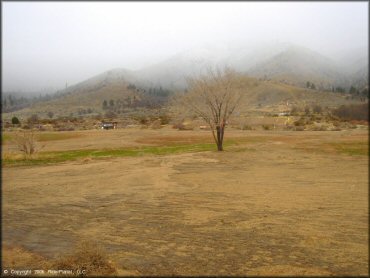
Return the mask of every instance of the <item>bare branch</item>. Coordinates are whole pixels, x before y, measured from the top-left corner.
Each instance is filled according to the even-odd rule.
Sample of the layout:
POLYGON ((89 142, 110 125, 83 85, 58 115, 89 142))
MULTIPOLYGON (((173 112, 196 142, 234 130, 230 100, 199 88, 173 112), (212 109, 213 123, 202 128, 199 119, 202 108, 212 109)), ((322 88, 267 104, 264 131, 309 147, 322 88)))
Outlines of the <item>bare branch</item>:
POLYGON ((224 129, 227 123, 228 118, 230 117, 240 103, 242 98, 241 77, 234 71, 226 67, 224 70, 216 69, 217 70, 208 69, 207 73, 196 78, 186 78, 189 86, 189 91, 183 98, 182 105, 187 108, 207 122, 211 129, 213 137, 217 145, 219 150, 222 150, 222 146, 224 135, 224 129), (216 137, 215 131, 217 131, 217 135, 216 137))
POLYGON ((23 153, 24 154, 26 158, 32 158, 33 155, 44 147, 39 145, 35 136, 34 131, 22 131, 24 132, 19 132, 13 137, 13 141, 17 147, 19 151, 23 153))

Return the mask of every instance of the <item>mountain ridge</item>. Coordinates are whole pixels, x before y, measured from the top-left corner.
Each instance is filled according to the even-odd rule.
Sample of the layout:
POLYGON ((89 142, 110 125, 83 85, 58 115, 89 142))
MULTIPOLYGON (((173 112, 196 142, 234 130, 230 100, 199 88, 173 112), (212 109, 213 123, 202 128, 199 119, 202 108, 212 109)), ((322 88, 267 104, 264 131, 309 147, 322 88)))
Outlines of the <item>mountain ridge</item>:
MULTIPOLYGON (((102 102, 106 100, 123 100, 134 96, 138 99, 142 98, 138 95, 153 88, 177 91, 186 91, 186 77, 190 76, 195 77, 199 74, 204 72, 210 67, 221 67, 228 66, 247 76, 252 78, 261 83, 271 80, 270 85, 266 86, 262 96, 256 97, 262 99, 269 99, 267 93, 281 90, 271 82, 292 86, 281 91, 300 91, 306 88, 306 83, 315 84, 316 90, 331 91, 333 87, 347 87, 347 92, 351 85, 360 89, 368 87, 368 65, 362 60, 353 61, 354 66, 348 72, 341 70, 341 65, 336 61, 308 48, 288 43, 275 43, 272 48, 267 45, 259 48, 240 48, 219 46, 215 47, 209 46, 203 49, 195 48, 175 55, 159 63, 137 70, 131 70, 124 68, 113 68, 57 92, 52 100, 33 103, 29 110, 46 112, 47 106, 53 107, 61 113, 71 105, 77 109, 95 107, 96 111, 101 112, 102 102), (249 56, 252 61, 246 62, 249 56)), ((290 94, 282 92, 281 96, 290 94)))

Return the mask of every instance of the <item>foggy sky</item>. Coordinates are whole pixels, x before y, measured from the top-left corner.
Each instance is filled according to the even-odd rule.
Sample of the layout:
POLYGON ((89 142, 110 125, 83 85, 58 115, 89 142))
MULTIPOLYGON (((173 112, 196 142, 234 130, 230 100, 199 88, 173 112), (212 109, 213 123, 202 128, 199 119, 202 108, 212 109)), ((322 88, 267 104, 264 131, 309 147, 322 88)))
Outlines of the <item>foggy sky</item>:
POLYGON ((113 68, 124 68, 135 70, 161 61, 179 52, 206 44, 245 44, 262 41, 292 42, 312 49, 329 56, 335 56, 352 49, 368 46, 368 2, 360 2, 224 2, 76 2, 2 2, 2 91, 31 91, 51 88, 55 90, 64 88, 66 82, 71 85, 113 68))

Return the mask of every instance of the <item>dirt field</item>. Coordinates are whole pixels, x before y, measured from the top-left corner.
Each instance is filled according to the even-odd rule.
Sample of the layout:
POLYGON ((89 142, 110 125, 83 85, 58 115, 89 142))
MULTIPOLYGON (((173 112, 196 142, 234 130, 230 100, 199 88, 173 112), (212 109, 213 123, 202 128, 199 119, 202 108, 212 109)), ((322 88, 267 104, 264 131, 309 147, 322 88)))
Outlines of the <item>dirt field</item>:
MULTIPOLYGON (((5 249, 17 246, 46 258, 53 258, 69 251, 80 240, 96 241, 105 249, 122 274, 145 275, 368 275, 368 155, 352 150, 359 146, 368 151, 368 130, 349 130, 336 132, 252 131, 228 131, 226 139, 235 138, 241 143, 229 147, 223 152, 211 151, 165 155, 151 155, 66 162, 52 165, 2 168, 2 221, 3 243, 5 249)), ((123 130, 79 132, 80 136, 62 140, 46 141, 46 150, 62 150, 201 142, 212 140, 209 131, 178 131, 169 129, 153 130, 123 130)), ((17 257, 13 254, 13 258, 4 258, 3 262, 16 264, 17 257)))

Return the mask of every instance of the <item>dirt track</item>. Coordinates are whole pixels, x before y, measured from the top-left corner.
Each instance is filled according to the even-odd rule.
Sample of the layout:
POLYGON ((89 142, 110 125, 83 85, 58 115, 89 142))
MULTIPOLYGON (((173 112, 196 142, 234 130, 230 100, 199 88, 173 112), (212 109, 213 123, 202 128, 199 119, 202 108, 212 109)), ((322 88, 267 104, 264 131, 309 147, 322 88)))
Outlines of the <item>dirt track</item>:
MULTIPOLYGON (((81 239, 97 240, 105 248, 119 267, 141 275, 254 275, 368 275, 368 156, 354 156, 317 149, 313 151, 301 148, 328 142, 367 141, 367 132, 338 132, 259 132, 231 132, 229 136, 265 136, 266 140, 246 144, 243 148, 232 148, 222 153, 210 152, 114 159, 103 161, 73 162, 58 165, 11 168, 3 168, 3 243, 10 246, 19 245, 47 257, 53 257, 70 249, 81 239)), ((155 142, 167 135, 186 137, 192 133, 169 131, 148 132, 145 143, 155 142)), ((128 131, 126 138, 134 145, 141 137, 133 134, 140 131, 128 131)))

